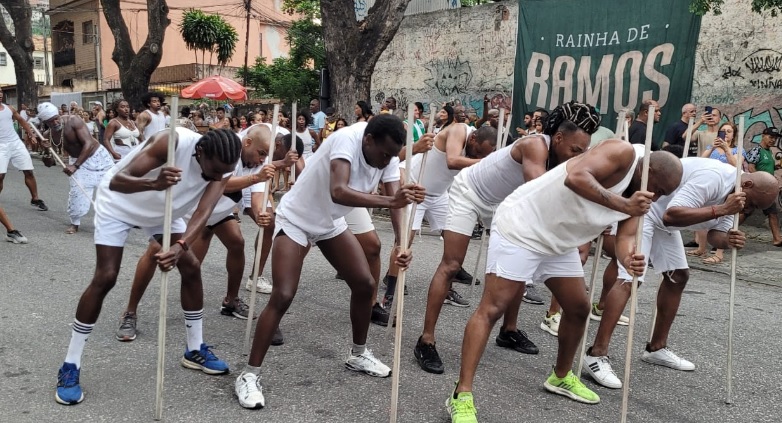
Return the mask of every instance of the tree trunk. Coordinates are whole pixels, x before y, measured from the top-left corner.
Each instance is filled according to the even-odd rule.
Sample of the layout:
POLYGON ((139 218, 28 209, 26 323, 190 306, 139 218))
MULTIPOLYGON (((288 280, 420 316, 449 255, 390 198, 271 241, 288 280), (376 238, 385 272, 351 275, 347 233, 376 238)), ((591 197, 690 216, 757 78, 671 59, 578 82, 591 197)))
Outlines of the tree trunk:
POLYGON ((0 42, 4 47, 13 61, 15 69, 17 102, 16 106, 18 110, 22 103, 33 106, 37 104, 37 85, 34 78, 33 56, 34 46, 32 36, 32 15, 29 1, 7 0, 0 0, 0 5, 2 5, 11 17, 14 24, 14 33, 12 34, 2 19, 0 19, 0 42))
POLYGON ((141 103, 141 98, 148 90, 151 75, 160 63, 163 53, 162 48, 165 31, 170 22, 168 15, 169 9, 165 0, 147 0, 148 24, 148 35, 144 43, 136 53, 133 49, 131 39, 127 26, 122 16, 120 8, 120 0, 101 0, 105 17, 115 39, 115 45, 112 55, 112 60, 118 65, 123 96, 133 108, 139 109, 143 107, 141 103))
MULTIPOLYGON (((355 103, 359 100, 369 101, 372 74, 378 60, 396 33, 404 17, 404 12, 411 0, 393 0, 377 1, 370 9, 365 20, 357 23, 355 15, 354 0, 321 0, 321 11, 324 41, 330 77, 330 94, 332 104, 338 114, 344 116, 352 116, 355 103)), ((399 104, 400 108, 407 105, 399 104)))

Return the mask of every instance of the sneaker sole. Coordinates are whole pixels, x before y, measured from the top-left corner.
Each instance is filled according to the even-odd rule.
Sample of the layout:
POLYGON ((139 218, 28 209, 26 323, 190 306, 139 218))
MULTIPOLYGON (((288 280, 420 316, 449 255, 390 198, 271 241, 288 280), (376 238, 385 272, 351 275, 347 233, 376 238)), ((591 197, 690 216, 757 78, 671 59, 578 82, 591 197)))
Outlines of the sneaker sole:
POLYGON ((584 369, 590 377, 592 379, 598 384, 606 388, 613 389, 621 389, 623 386, 621 381, 618 381, 619 385, 611 385, 604 382, 594 373, 586 362, 584 362, 584 369))
POLYGON ((6 241, 15 244, 26 244, 29 243, 25 240, 26 241, 21 241, 8 237, 6 237, 6 241))
POLYGON ((262 409, 264 408, 264 404, 260 403, 256 403, 251 405, 238 401, 241 407, 245 409, 249 409, 254 410, 262 409))
POLYGON ((229 369, 223 370, 213 370, 205 367, 197 363, 190 361, 183 357, 180 361, 183 367, 195 370, 199 370, 206 374, 211 375, 220 375, 229 373, 229 369))
POLYGON ((600 399, 594 400, 589 400, 585 398, 579 396, 568 390, 554 386, 549 384, 547 380, 544 384, 544 388, 548 391, 552 393, 560 395, 571 399, 578 402, 588 404, 598 404, 600 401, 600 399))
POLYGON ((460 307, 464 308, 465 307, 469 307, 469 303, 465 304, 460 303, 447 299, 445 301, 444 299, 444 304, 446 304, 451 305, 456 307, 460 307))
POLYGON ((137 335, 135 334, 131 336, 121 336, 117 335, 115 336, 118 341, 123 342, 130 342, 136 339, 137 335))
POLYGON ((80 403, 84 400, 84 394, 83 392, 78 400, 74 402, 72 401, 70 402, 62 400, 56 392, 55 393, 55 401, 60 404, 63 405, 69 406, 70 405, 76 405, 80 403))
POLYGON ((680 371, 685 371, 690 372, 695 370, 695 367, 691 368, 683 368, 664 361, 659 361, 641 356, 641 360, 647 363, 660 366, 669 368, 680 371))
POLYGON ((387 327, 389 322, 380 320, 375 319, 371 319, 371 323, 377 325, 384 327, 387 327))
MULTIPOLYGON (((273 289, 268 289, 260 288, 256 287, 256 291, 257 293, 266 294, 271 294, 272 290, 273 289)), ((250 285, 245 285, 245 289, 250 292, 253 290, 252 286, 250 285)))
POLYGON ((544 323, 541 323, 540 326, 541 329, 546 332, 556 337, 558 337, 558 332, 553 331, 551 328, 544 323))
POLYGON ((542 305, 545 303, 542 301, 530 300, 525 297, 523 297, 522 300, 523 302, 534 305, 542 305))
POLYGON ((221 307, 220 312, 221 315, 235 317, 242 320, 247 320, 248 317, 240 314, 239 313, 232 310, 228 310, 221 307))
POLYGON ((596 315, 590 312, 590 314, 589 316, 591 320, 599 322, 602 320, 602 316, 598 315, 596 315))
POLYGON ((390 371, 386 374, 382 374, 361 368, 359 368, 349 364, 350 363, 345 363, 345 367, 349 370, 358 372, 366 374, 370 376, 381 378, 386 378, 390 376, 391 375, 391 371, 390 371))
POLYGON ((518 352, 523 354, 534 355, 539 354, 539 350, 528 350, 516 348, 515 342, 507 341, 503 340, 499 338, 495 338, 496 344, 500 347, 510 349, 518 352))

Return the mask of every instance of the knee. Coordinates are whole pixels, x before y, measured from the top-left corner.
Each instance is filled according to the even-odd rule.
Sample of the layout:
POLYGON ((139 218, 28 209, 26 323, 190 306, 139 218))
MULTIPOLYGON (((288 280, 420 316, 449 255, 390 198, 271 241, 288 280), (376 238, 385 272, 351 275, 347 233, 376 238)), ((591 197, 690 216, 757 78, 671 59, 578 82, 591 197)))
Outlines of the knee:
POLYGON ((677 289, 683 290, 687 283, 689 279, 689 269, 677 269, 672 272, 664 274, 664 280, 670 285, 677 289))
POLYGON ((490 325, 494 325, 500 318, 504 313, 507 307, 501 304, 494 302, 490 302, 482 301, 479 306, 474 315, 487 321, 490 325))
POLYGON ((363 243, 362 248, 367 259, 379 259, 381 252, 381 246, 379 238, 375 237, 370 240, 363 243))
POLYGON ((448 276, 449 276, 448 280, 450 281, 459 271, 461 267, 461 263, 454 258, 448 257, 444 257, 441 262, 440 266, 443 272, 448 276))
POLYGON ((274 286, 274 289, 267 305, 267 307, 281 315, 285 313, 291 305, 295 295, 295 291, 278 286, 274 286))
POLYGON ((111 289, 115 286, 118 275, 118 271, 109 269, 97 269, 89 288, 98 293, 101 297, 105 297, 111 289))
POLYGON ((186 253, 180 259, 177 264, 177 267, 181 275, 182 283, 185 284, 195 280, 200 279, 200 261, 191 253, 186 253))
POLYGON ((568 305, 567 310, 563 304, 563 314, 578 320, 579 321, 584 321, 588 318, 590 311, 590 305, 587 299, 586 301, 579 301, 568 305))
POLYGON ((353 295, 360 298, 365 297, 371 297, 376 283, 371 275, 367 274, 358 279, 353 283, 350 284, 352 297, 353 295))

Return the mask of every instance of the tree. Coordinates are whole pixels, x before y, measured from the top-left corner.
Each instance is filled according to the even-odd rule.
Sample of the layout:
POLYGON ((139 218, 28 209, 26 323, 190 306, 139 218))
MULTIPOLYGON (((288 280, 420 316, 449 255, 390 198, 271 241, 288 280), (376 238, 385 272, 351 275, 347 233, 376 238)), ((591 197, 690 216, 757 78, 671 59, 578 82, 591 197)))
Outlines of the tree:
POLYGON ((34 45, 32 37, 32 10, 28 0, 21 1, 17 0, 0 0, 0 4, 12 18, 13 30, 9 29, 4 20, 0 18, 0 42, 6 50, 13 61, 16 80, 17 108, 23 103, 30 105, 37 105, 37 87, 34 76, 33 67, 33 57, 34 45))
POLYGON ((122 16, 120 5, 120 0, 100 0, 102 5, 105 17, 115 39, 115 43, 111 58, 118 66, 123 96, 134 108, 142 108, 141 97, 147 92, 152 74, 160 63, 163 54, 162 47, 166 29, 170 23, 168 16, 169 9, 165 0, 147 0, 147 24, 148 34, 144 43, 138 50, 134 51, 127 25, 122 16))
MULTIPOLYGON (((711 12, 716 15, 720 15, 722 11, 721 8, 725 1, 726 0, 691 0, 690 10, 694 13, 702 15, 711 12)), ((776 17, 782 10, 782 0, 752 0, 751 8, 754 13, 761 13, 765 11, 769 11, 772 17, 776 17)))
POLYGON ((190 9, 183 14, 182 22, 178 27, 188 49, 193 50, 196 55, 196 63, 198 63, 197 51, 201 51, 202 57, 201 63, 203 72, 206 72, 205 52, 209 51, 210 55, 209 65, 211 66, 214 54, 217 53, 218 64, 222 67, 230 60, 235 51, 238 35, 235 28, 218 15, 205 13, 197 9, 190 9))

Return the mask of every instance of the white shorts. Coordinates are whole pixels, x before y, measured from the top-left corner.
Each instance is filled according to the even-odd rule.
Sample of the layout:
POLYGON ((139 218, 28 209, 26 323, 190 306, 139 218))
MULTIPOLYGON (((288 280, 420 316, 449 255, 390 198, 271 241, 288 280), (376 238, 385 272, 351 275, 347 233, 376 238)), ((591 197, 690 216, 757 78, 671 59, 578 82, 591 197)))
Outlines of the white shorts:
POLYGON ((497 205, 488 205, 479 198, 463 179, 458 174, 448 192, 448 211, 444 228, 446 230, 467 236, 471 236, 476 223, 479 219, 485 227, 491 227, 492 218, 497 205))
MULTIPOLYGON (((114 247, 124 247, 129 232, 135 225, 126 223, 100 213, 96 213, 94 220, 95 231, 94 234, 94 243, 97 245, 102 245, 114 247)), ((172 221, 171 234, 181 234, 185 232, 187 225, 184 219, 180 218, 172 221)), ((154 227, 141 228, 147 236, 152 237, 163 233, 163 225, 154 227)))
POLYGON ((358 207, 354 209, 344 217, 344 219, 350 231, 355 235, 367 233, 375 230, 374 224, 367 208, 358 207))
MULTIPOLYGON (((416 231, 421 229, 423 219, 426 218, 429 224, 431 231, 441 231, 445 226, 449 207, 448 194, 446 193, 439 196, 426 196, 423 202, 417 205, 415 215, 412 226, 412 230, 416 231)), ((407 206, 411 208, 412 204, 407 206)))
POLYGON ((292 240, 298 244, 305 247, 320 241, 331 239, 349 229, 344 217, 334 221, 335 228, 324 234, 311 234, 306 232, 292 223, 281 214, 277 214, 275 221, 275 230, 273 237, 278 236, 281 231, 292 240))
POLYGON ((6 174, 8 169, 9 162, 17 169, 21 171, 34 169, 32 160, 29 152, 24 144, 20 139, 12 142, 0 143, 0 174, 6 174))
MULTIPOLYGON (((661 229, 647 218, 644 221, 644 229, 642 244, 641 248, 647 263, 651 260, 654 265, 654 269, 655 273, 659 274, 679 269, 689 269, 681 234, 678 230, 671 230, 661 229)), ((618 279, 629 283, 633 278, 619 262, 618 267, 618 279)), ((639 279, 639 281, 644 281, 643 275, 639 279)))
POLYGON ((584 273, 577 247, 562 255, 554 256, 546 255, 531 251, 510 242, 501 235, 495 226, 491 230, 487 259, 486 274, 495 274, 499 277, 510 280, 524 282, 529 285, 546 281, 551 278, 584 278, 584 273))

